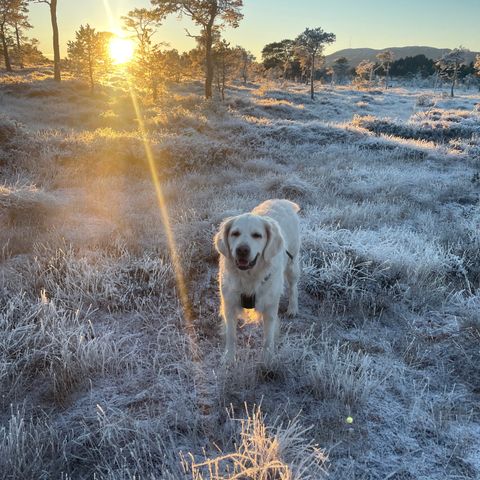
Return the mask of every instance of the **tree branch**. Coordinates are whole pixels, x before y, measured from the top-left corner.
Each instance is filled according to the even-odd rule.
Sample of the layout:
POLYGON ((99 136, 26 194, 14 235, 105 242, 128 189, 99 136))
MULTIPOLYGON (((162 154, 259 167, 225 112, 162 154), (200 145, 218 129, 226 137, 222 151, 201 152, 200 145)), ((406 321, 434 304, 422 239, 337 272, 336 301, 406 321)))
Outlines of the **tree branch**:
POLYGON ((196 39, 201 38, 202 38, 201 35, 196 35, 190 34, 189 30, 186 27, 185 30, 188 37, 196 39))

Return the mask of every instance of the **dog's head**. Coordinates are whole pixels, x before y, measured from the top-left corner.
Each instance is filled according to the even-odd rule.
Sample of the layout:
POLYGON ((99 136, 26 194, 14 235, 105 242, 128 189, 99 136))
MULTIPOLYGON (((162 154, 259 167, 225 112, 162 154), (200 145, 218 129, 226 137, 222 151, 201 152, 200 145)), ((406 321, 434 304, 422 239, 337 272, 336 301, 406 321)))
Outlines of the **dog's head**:
POLYGON ((221 225, 215 237, 215 245, 218 252, 233 261, 237 268, 241 270, 249 270, 254 268, 261 261, 269 263, 274 256, 283 249, 284 241, 278 224, 275 220, 248 213, 226 219, 221 225))

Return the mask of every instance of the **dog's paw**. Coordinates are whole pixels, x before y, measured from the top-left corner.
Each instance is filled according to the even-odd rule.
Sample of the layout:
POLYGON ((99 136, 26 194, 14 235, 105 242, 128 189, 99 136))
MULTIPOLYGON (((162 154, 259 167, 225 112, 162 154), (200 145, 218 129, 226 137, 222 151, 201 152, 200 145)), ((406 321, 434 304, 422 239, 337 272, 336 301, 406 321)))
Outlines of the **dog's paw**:
POLYGON ((286 313, 287 317, 292 318, 296 317, 298 314, 298 306, 291 306, 289 305, 286 313))
POLYGON ((231 350, 225 350, 221 358, 222 365, 226 367, 229 367, 233 365, 235 358, 235 351, 231 350))

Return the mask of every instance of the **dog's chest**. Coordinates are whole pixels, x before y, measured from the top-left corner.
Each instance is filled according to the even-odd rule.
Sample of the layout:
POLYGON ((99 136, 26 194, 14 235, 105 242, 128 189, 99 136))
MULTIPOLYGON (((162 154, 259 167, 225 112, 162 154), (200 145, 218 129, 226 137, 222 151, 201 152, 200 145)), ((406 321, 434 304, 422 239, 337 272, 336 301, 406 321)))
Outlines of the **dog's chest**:
POLYGON ((252 310, 263 311, 267 304, 270 297, 269 292, 272 288, 272 273, 266 273, 262 280, 253 285, 252 282, 245 281, 241 282, 238 295, 241 307, 245 309, 252 310))

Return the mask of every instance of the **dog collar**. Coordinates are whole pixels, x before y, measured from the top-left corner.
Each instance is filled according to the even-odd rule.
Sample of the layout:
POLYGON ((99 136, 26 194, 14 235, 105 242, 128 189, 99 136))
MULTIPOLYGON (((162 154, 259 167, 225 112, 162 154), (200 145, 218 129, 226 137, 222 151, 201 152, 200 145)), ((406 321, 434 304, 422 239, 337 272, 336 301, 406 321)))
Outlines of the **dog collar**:
POLYGON ((254 309, 255 307, 255 294, 251 295, 241 294, 240 299, 241 297, 241 304, 242 308, 247 309, 254 309))
MULTIPOLYGON (((241 294, 240 296, 241 304, 242 308, 247 309, 254 309, 255 307, 255 301, 256 297, 255 294, 249 295, 245 294, 241 294)), ((262 281, 262 284, 266 283, 271 277, 272 273, 270 271, 262 281)))

